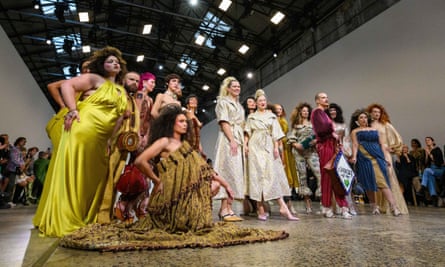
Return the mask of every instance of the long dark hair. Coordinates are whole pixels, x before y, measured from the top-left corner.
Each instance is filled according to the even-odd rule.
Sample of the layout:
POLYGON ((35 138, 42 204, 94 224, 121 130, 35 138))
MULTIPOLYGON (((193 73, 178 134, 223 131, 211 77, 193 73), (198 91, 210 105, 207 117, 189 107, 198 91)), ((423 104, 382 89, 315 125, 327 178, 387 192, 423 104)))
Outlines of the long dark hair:
POLYGON ((350 126, 350 130, 351 132, 355 129, 359 127, 358 122, 357 124, 358 118, 361 114, 365 114, 367 116, 368 126, 371 124, 371 117, 369 113, 364 109, 358 109, 351 115, 350 126))
POLYGON ((327 115, 332 119, 330 113, 330 109, 334 108, 336 111, 336 116, 333 120, 334 122, 339 123, 344 123, 343 113, 342 109, 339 105, 335 103, 331 103, 326 111, 327 115))
MULTIPOLYGON (((186 111, 182 109, 182 107, 177 104, 168 104, 161 108, 159 117, 154 120, 152 125, 150 129, 150 133, 148 143, 148 146, 152 144, 157 140, 163 137, 173 137, 174 131, 174 127, 176 120, 177 116, 181 114, 186 115, 186 111)), ((185 139, 188 133, 190 133, 190 126, 188 123, 188 128, 187 133, 181 136, 181 142, 185 139)))

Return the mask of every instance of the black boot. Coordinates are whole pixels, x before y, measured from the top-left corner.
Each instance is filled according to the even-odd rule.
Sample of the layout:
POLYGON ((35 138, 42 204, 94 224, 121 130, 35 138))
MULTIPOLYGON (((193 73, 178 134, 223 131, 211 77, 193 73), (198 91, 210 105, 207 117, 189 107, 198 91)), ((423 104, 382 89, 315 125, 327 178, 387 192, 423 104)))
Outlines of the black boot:
POLYGON ((427 192, 427 188, 426 187, 422 185, 420 190, 417 192, 416 193, 417 196, 421 197, 425 197, 425 192, 427 192))
POLYGON ((438 207, 438 199, 437 195, 433 195, 432 197, 431 195, 431 200, 432 204, 434 207, 438 207))

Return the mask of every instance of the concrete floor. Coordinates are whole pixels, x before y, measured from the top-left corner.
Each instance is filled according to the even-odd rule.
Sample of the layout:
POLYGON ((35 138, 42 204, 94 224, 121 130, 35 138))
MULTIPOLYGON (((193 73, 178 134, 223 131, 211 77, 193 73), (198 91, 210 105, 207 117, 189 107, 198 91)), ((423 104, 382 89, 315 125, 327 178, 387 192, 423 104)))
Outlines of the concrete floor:
MULTIPOLYGON (((7 210, 0 210, 0 250, 2 254, 0 266, 152 266, 298 266, 445 266, 445 258, 442 253, 445 247, 445 209, 429 207, 410 207, 411 214, 407 216, 395 217, 387 215, 374 216, 370 215, 370 208, 366 205, 359 205, 359 215, 350 220, 345 220, 337 218, 327 219, 319 215, 305 215, 300 212, 300 222, 286 221, 278 215, 276 206, 272 206, 272 217, 266 222, 259 221, 254 217, 246 217, 240 225, 284 230, 290 233, 290 238, 279 241, 219 248, 189 249, 103 253, 62 248, 57 246, 58 238, 41 238, 30 223, 36 206, 20 206, 7 210)), ((297 211, 303 211, 303 202, 294 202, 297 211)), ((217 214, 215 206, 215 220, 217 214)))

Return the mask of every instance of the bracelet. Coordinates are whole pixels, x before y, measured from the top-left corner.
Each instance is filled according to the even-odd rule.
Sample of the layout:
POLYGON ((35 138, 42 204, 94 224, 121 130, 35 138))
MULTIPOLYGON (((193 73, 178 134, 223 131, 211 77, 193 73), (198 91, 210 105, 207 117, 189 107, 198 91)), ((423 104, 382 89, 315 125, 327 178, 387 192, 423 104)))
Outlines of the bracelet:
POLYGON ((74 113, 78 113, 77 109, 73 109, 75 110, 71 110, 63 117, 66 119, 71 119, 74 115, 74 113))

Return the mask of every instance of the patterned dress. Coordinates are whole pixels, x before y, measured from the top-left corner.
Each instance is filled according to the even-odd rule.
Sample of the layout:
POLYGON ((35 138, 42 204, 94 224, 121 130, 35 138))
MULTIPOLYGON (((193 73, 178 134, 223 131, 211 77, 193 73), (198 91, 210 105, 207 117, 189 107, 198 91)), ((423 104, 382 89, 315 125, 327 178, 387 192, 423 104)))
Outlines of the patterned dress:
POLYGON ((249 149, 248 161, 249 167, 249 183, 248 185, 250 198, 257 201, 265 200, 266 201, 280 198, 285 195, 289 195, 290 191, 280 157, 274 158, 274 142, 284 137, 284 135, 278 122, 276 115, 271 112, 266 112, 260 113, 258 111, 249 115, 246 123, 245 130, 249 137, 248 147, 249 149))
MULTIPOLYGON (((246 192, 245 187, 243 171, 244 154, 243 150, 244 136, 243 128, 244 120, 244 110, 241 104, 237 101, 232 100, 229 96, 224 97, 219 97, 215 109, 218 123, 225 122, 229 123, 232 134, 238 146, 238 152, 235 156, 231 154, 230 145, 229 141, 220 128, 216 144, 216 154, 214 162, 214 168, 217 173, 225 179, 232 188, 234 193, 235 199, 243 199, 246 192)), ((221 190, 215 197, 215 199, 222 199, 227 198, 227 194, 225 190, 221 190)))
POLYGON ((64 237, 61 242, 62 246, 81 249, 108 251, 149 249, 212 247, 219 247, 223 246, 275 240, 286 238, 288 234, 282 231, 274 231, 249 228, 242 228, 232 223, 212 223, 211 183, 213 171, 205 161, 185 140, 181 147, 159 162, 156 167, 159 173, 159 177, 163 183, 163 193, 151 194, 149 203, 147 217, 131 225, 119 224, 92 224, 64 237))
MULTIPOLYGON (((320 177, 321 179, 320 171, 320 167, 319 158, 314 146, 308 146, 307 148, 305 147, 303 152, 301 155, 296 149, 292 149, 293 154, 295 158, 296 164, 298 171, 298 175, 300 187, 297 189, 300 195, 308 196, 312 195, 312 191, 308 186, 307 167, 309 167, 317 180, 317 185, 316 196, 320 197, 321 193, 320 188, 320 177)), ((313 131, 312 126, 309 122, 309 124, 301 124, 297 125, 293 128, 291 133, 289 139, 291 143, 295 142, 300 143, 306 142, 309 140, 313 139, 313 131)))
POLYGON ((82 227, 87 224, 96 222, 99 208, 102 201, 107 180, 108 164, 109 158, 107 154, 107 141, 111 136, 117 120, 125 112, 127 105, 127 98, 124 88, 106 80, 96 91, 85 100, 76 102, 81 122, 74 121, 70 131, 63 131, 61 135, 58 149, 52 158, 47 174, 41 199, 33 221, 43 235, 50 236, 62 236, 82 227))

